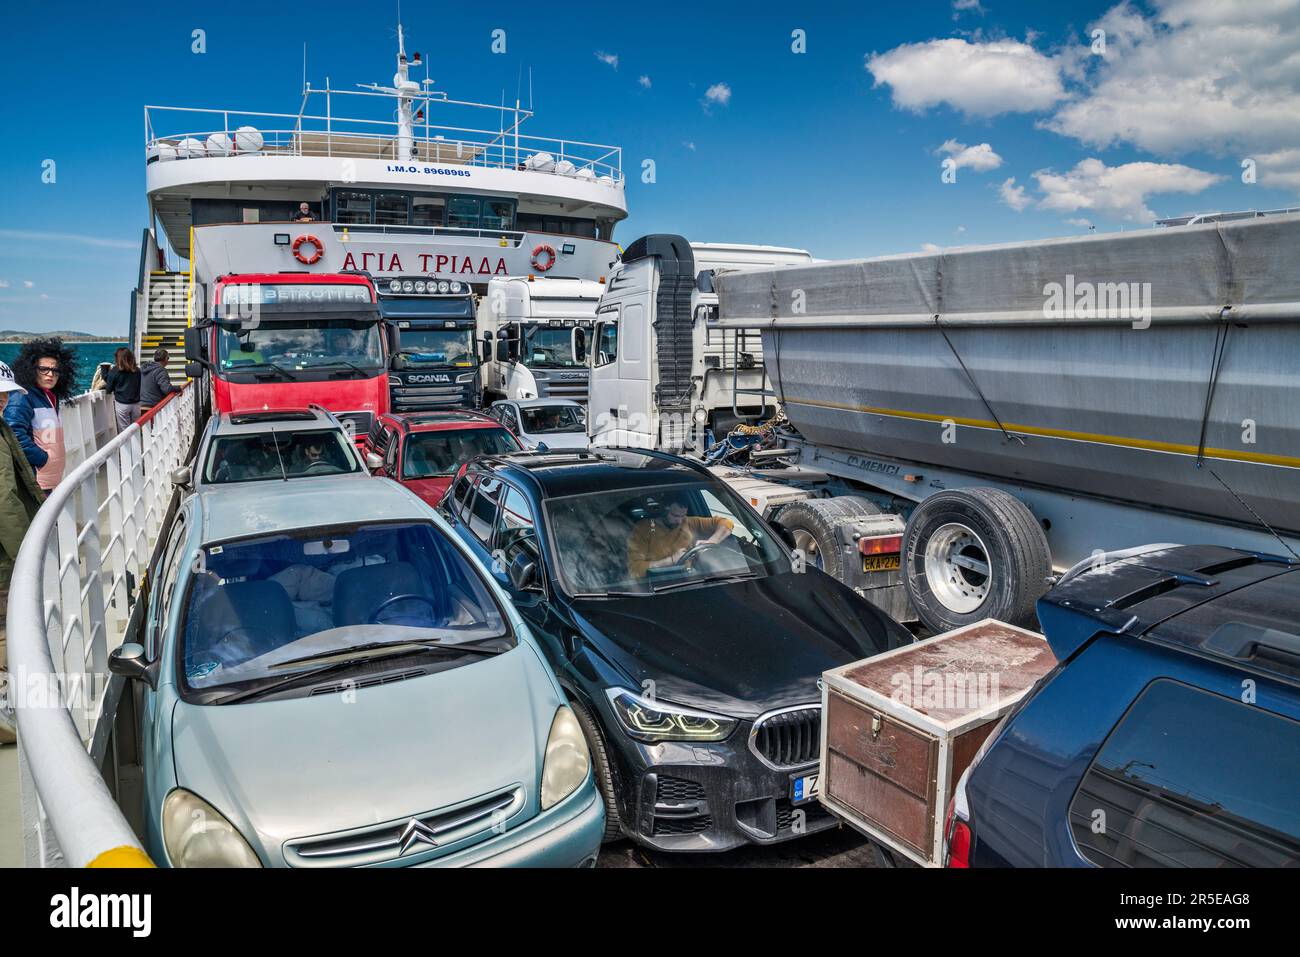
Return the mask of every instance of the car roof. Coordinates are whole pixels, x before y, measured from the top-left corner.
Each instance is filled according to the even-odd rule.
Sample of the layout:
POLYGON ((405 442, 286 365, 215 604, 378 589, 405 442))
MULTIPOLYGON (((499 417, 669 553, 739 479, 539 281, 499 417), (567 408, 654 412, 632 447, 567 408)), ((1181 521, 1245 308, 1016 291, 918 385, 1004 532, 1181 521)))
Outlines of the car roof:
POLYGON ((690 484, 713 479, 711 474, 679 457, 659 452, 605 449, 528 451, 482 457, 471 464, 533 484, 545 499, 584 493, 648 487, 662 487, 690 484))
POLYGON ((502 428, 500 423, 488 415, 474 411, 458 409, 386 414, 382 417, 404 433, 436 431, 481 427, 502 428))
POLYGON ((245 484, 205 487, 194 496, 200 515, 200 538, 203 544, 297 529, 356 523, 379 523, 398 520, 430 521, 430 511, 424 503, 397 483, 375 479, 365 474, 296 478, 290 481, 256 483, 255 488, 245 484))
POLYGON ((212 432, 223 436, 235 434, 263 434, 270 431, 285 432, 326 428, 343 428, 337 419, 326 410, 318 406, 304 408, 253 409, 230 413, 225 412, 213 417, 212 432))
POLYGON ((1047 634, 1059 659, 1098 629, 1159 641, 1166 645, 1245 663, 1240 655, 1226 653, 1242 644, 1230 642, 1235 625, 1284 634, 1296 632, 1296 610, 1300 605, 1300 559, 1214 545, 1170 546, 1135 549, 1070 576, 1040 600, 1040 619, 1046 614, 1063 623, 1077 622, 1075 636, 1047 634))

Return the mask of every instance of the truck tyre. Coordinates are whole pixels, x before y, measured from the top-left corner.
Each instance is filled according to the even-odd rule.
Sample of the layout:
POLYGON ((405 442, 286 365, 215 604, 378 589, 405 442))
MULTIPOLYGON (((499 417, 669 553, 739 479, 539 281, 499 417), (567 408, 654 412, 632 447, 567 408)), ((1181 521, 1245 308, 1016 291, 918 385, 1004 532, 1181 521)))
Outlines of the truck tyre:
POLYGON ((602 839, 603 844, 615 842, 623 837, 621 822, 610 760, 604 741, 603 734, 596 720, 581 703, 571 697, 568 703, 584 734, 591 756, 593 773, 596 785, 605 807, 605 827, 602 839))
POLYGON ((848 583, 851 578, 836 532, 837 526, 856 519, 880 514, 881 509, 868 499, 857 496, 843 496, 832 498, 810 499, 791 503, 783 507, 774 518, 775 522, 789 530, 793 535, 796 547, 804 553, 808 564, 816 567, 842 582, 848 583))
POLYGON ((1043 530, 1028 508, 1012 495, 994 488, 976 488, 942 491, 925 498, 913 512, 907 524, 903 543, 904 587, 920 620, 932 633, 941 633, 991 617, 1011 624, 1032 627, 1036 623, 1035 602, 1047 589, 1052 568, 1050 553, 1043 530))

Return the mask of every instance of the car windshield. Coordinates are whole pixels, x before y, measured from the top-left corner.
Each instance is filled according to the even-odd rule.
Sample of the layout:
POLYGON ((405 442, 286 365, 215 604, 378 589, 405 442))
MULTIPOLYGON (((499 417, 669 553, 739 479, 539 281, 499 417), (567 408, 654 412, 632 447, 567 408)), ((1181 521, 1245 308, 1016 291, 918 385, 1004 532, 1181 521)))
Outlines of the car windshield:
POLYGON ((340 319, 312 319, 297 323, 269 321, 250 329, 220 327, 218 331, 218 359, 221 369, 226 372, 274 370, 292 376, 294 372, 337 366, 346 369, 351 365, 370 374, 383 367, 383 357, 378 326, 375 322, 340 319))
POLYGON ((413 433, 406 438, 402 466, 402 478, 413 479, 454 475, 466 461, 477 456, 503 454, 520 450, 521 446, 505 428, 489 427, 413 433))
POLYGON ((586 423, 585 410, 577 406, 559 405, 520 407, 523 431, 529 434, 541 434, 586 432, 586 423))
POLYGON ((472 367, 475 363, 473 331, 468 329, 409 330, 403 329, 400 336, 400 353, 408 363, 420 365, 448 365, 460 367, 472 367))
POLYGON ((305 530, 210 546, 194 559, 195 572, 184 612, 181 655, 186 686, 199 691, 238 685, 242 691, 262 680, 279 679, 311 667, 300 659, 315 659, 377 644, 435 641, 448 646, 506 637, 506 627, 499 610, 472 565, 433 524, 420 522, 305 530))
POLYGON ((548 368, 569 368, 581 365, 575 360, 572 348, 572 328, 531 325, 523 325, 522 361, 529 367, 548 368))
POLYGON ((756 515, 721 483, 701 482, 566 496, 547 500, 546 507, 561 580, 571 595, 597 597, 612 594, 653 593, 742 577, 762 577, 790 570, 786 554, 761 525, 756 515))
POLYGON ((203 482, 210 484, 263 481, 361 472, 362 468, 349 447, 350 441, 341 429, 308 430, 237 434, 215 437, 209 445, 203 465, 203 482))

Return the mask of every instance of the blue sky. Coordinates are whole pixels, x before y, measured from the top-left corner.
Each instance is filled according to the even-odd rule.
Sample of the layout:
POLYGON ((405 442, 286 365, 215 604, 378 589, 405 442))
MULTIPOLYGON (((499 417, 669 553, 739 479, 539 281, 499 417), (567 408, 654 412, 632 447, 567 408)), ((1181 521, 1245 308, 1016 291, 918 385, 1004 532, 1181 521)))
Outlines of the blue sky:
MULTIPOLYGON (((408 49, 422 51, 440 88, 459 98, 495 101, 532 67, 535 110, 528 132, 622 145, 630 216, 616 236, 624 245, 645 232, 677 232, 695 240, 757 242, 805 247, 822 258, 859 257, 950 246, 1146 226, 1154 214, 1296 205, 1300 191, 1300 104, 1294 67, 1300 26, 1296 0, 1154 0, 1150 4, 954 2, 688 5, 667 1, 647 6, 579 4, 405 5, 408 49), (506 29, 507 53, 491 53, 491 30, 506 29), (1257 158, 1257 182, 1243 183, 1240 163, 1257 158), (1106 28, 1108 48, 1094 54, 1091 32, 1106 28), (956 160, 956 182, 941 179, 943 158, 956 160), (655 160, 656 183, 640 181, 645 158, 655 160), (806 31, 806 53, 791 51, 795 29, 806 31)), ((14 5, 5 14, 0 61, 6 146, 0 155, 0 327, 124 332, 145 215, 142 105, 147 104, 295 112, 300 99, 303 41, 308 43, 308 79, 341 87, 391 78, 396 6, 320 3, 224 4, 187 12, 174 7, 128 9, 115 5, 14 5), (191 53, 191 30, 206 30, 207 53, 191 53), (42 184, 42 162, 56 161, 56 182, 42 184)))

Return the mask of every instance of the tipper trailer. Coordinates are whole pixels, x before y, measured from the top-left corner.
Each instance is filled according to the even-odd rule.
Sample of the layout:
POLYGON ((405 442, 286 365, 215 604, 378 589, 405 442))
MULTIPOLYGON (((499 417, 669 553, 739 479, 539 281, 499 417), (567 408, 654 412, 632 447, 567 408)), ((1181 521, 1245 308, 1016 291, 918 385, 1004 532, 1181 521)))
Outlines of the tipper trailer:
POLYGON ((1016 623, 1032 622, 1034 603, 1063 569, 1102 553, 1155 542, 1219 544, 1260 552, 1300 552, 1300 214, 1261 219, 717 274, 712 277, 720 306, 706 321, 711 328, 761 331, 767 373, 785 418, 732 480, 747 482, 750 500, 788 530, 812 560, 900 617, 917 618, 932 631, 946 631, 990 617, 1016 623), (802 501, 779 502, 781 488, 805 492, 802 501))

